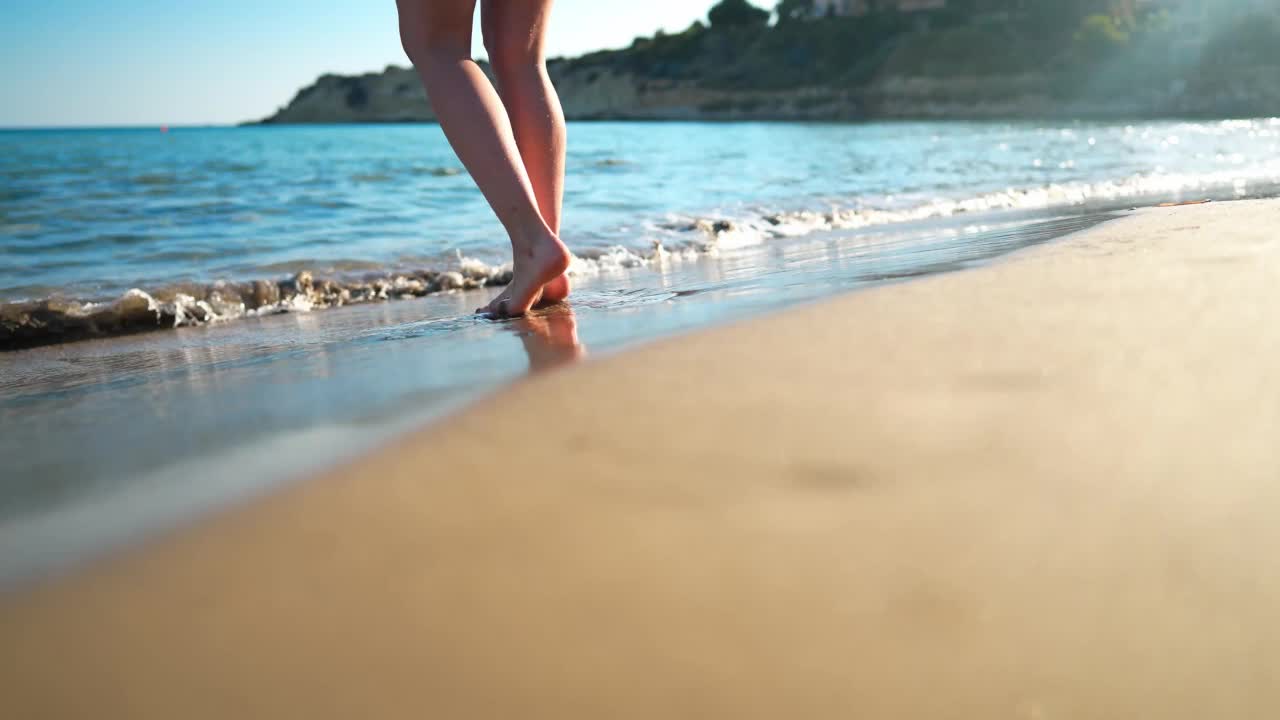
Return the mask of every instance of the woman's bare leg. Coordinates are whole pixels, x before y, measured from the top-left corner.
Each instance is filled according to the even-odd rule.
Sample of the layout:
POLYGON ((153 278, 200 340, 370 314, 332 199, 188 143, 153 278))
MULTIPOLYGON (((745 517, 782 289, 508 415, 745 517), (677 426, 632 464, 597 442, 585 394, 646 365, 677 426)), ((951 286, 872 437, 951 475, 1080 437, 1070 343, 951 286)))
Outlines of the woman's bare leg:
POLYGON ((419 73, 445 135, 506 229, 513 248, 514 276, 502 300, 489 310, 503 316, 522 316, 541 296, 543 286, 565 274, 571 257, 556 233, 543 219, 505 109, 497 93, 471 57, 471 30, 476 0, 397 0, 403 47, 419 73))
MULTIPOLYGON (((503 102, 511 122, 521 158, 530 180, 543 218, 553 232, 560 234, 565 168, 566 128, 560 101, 548 75, 545 63, 545 41, 553 0, 482 0, 481 12, 484 41, 503 102)), ((566 297, 570 290, 567 276, 561 276, 544 287, 543 302, 558 302, 566 297)))

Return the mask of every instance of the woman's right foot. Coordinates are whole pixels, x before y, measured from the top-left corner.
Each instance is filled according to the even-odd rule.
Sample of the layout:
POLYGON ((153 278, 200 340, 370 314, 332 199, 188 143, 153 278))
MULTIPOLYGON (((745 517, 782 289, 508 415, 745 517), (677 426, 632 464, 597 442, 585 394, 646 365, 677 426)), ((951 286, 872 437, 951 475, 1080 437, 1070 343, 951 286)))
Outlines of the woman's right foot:
MULTIPOLYGON (((555 279, 543 287, 542 291, 534 302, 532 307, 536 309, 551 307, 567 299, 571 293, 571 285, 567 273, 555 279)), ((509 301, 511 296, 508 288, 504 288, 502 292, 487 305, 476 309, 476 314, 490 314, 490 306, 496 307, 503 301, 509 301)))
POLYGON ((565 279, 561 288, 560 283, 570 264, 571 256, 568 250, 555 234, 545 229, 536 239, 529 243, 525 252, 517 252, 513 260, 513 277, 507 288, 481 312, 497 318, 520 317, 527 313, 534 303, 548 299, 544 287, 556 283, 555 289, 567 295, 568 285, 565 279))

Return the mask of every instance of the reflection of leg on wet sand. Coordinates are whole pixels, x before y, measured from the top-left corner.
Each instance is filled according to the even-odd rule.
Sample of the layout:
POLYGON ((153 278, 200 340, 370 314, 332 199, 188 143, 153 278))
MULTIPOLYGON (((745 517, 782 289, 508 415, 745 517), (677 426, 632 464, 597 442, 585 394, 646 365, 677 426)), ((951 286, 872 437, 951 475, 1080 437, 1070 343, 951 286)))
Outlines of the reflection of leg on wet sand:
POLYGON ((514 320, 508 325, 520 338, 527 353, 531 372, 539 372, 575 362, 586 355, 586 348, 578 341, 576 319, 571 307, 561 304, 514 320))

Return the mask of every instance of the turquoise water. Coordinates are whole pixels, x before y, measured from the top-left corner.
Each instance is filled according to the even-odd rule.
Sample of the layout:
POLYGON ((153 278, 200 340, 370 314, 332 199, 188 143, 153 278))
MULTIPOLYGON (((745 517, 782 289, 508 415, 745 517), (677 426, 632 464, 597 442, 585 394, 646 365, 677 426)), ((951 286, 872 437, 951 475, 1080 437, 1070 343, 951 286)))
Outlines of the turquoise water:
POLYGON ((499 228, 434 126, 50 131, 0 132, 0 303, 0 329, 24 307, 54 307, 67 314, 105 312, 127 295, 156 332, 44 345, 0 354, 0 586, 53 570, 323 469, 532 372, 547 371, 653 340, 884 283, 967 268, 1098 223, 1132 207, 1175 200, 1275 195, 1280 175, 1280 121, 1061 125, 912 123, 863 125, 573 124, 564 235, 577 256, 573 302, 531 319, 495 323, 472 315, 498 287, 365 296, 337 308, 282 299, 257 305, 206 301, 252 280, 283 289, 296 271, 343 279, 350 289, 423 271, 464 270, 467 278, 496 278, 507 251, 499 228))
MULTIPOLYGON (((494 265, 506 262, 505 237, 436 127, 427 125, 176 129, 0 131, 0 303, 53 297, 103 302, 135 287, 150 292, 178 282, 265 279, 304 269, 325 275, 457 266, 458 254, 494 265)), ((649 257, 655 241, 676 249, 706 245, 705 233, 687 229, 699 219, 732 220, 741 231, 735 242, 753 242, 778 235, 952 213, 954 201, 971 210, 1069 205, 1110 198, 1140 203, 1142 196, 1232 191, 1280 179, 1280 120, 1193 123, 1017 124, 698 124, 590 123, 571 126, 564 238, 581 256, 626 263, 649 257)))

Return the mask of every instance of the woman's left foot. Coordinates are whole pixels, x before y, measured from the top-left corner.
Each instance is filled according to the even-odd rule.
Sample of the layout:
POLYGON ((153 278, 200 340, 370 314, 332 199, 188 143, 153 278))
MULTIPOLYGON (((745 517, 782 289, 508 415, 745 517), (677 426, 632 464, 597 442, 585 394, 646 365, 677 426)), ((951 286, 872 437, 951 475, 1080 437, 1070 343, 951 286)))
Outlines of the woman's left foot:
POLYGON ((526 251, 515 255, 513 265, 513 277, 507 288, 485 308, 481 312, 497 318, 521 317, 538 302, 547 302, 546 286, 556 283, 555 289, 563 294, 559 299, 567 296, 568 284, 564 276, 572 259, 569 251, 555 234, 544 228, 536 239, 529 243, 526 251))
POLYGON ((545 307, 565 300, 571 294, 571 285, 567 274, 563 274, 545 285, 543 288, 541 297, 535 304, 536 307, 545 307))
MULTIPOLYGON (((539 309, 553 306, 567 299, 571 293, 571 285, 567 274, 559 277, 544 286, 540 294, 533 304, 532 308, 539 309)), ((510 299, 509 289, 505 289, 487 305, 476 309, 476 314, 490 314, 490 308, 500 306, 501 303, 510 299)))

